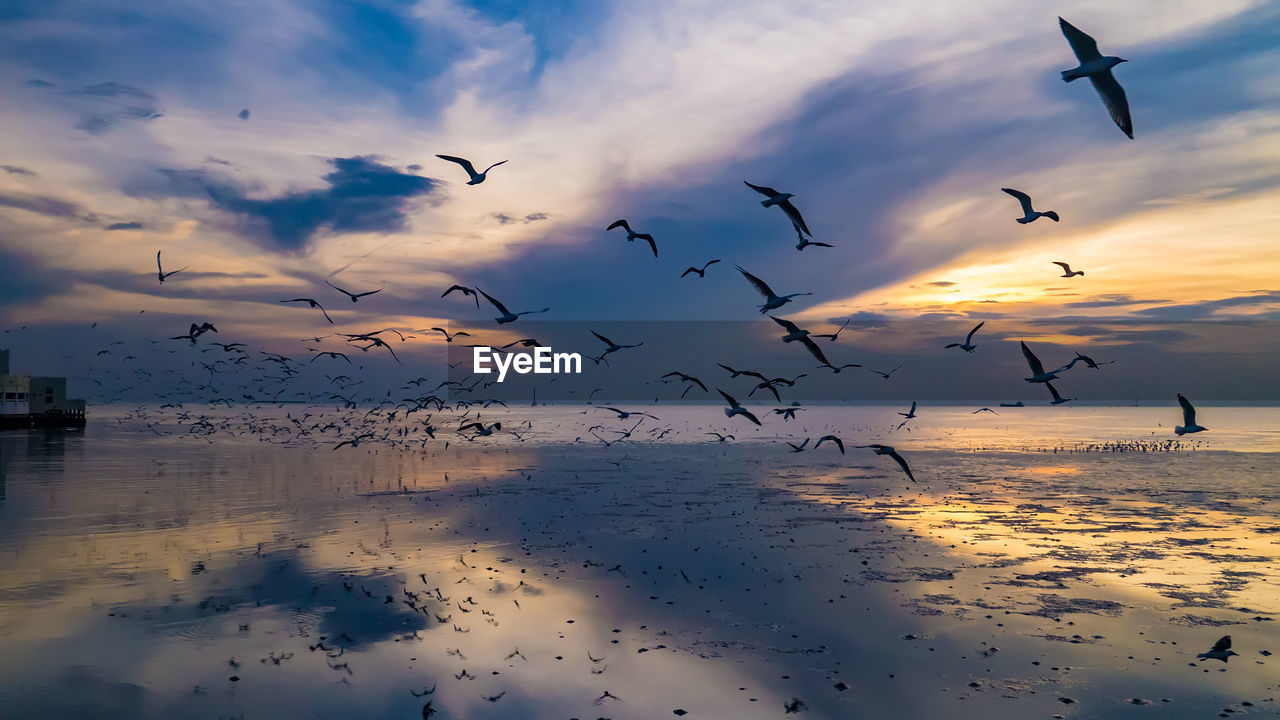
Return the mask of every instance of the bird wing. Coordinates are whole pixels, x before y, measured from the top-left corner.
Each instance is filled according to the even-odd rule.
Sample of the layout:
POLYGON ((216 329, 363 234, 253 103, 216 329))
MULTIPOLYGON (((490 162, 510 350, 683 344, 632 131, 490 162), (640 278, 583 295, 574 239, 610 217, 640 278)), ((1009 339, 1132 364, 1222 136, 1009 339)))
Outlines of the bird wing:
POLYGON ((914 414, 917 408, 917 402, 913 401, 912 405, 909 411, 910 414, 914 414))
POLYGON ((504 314, 509 314, 509 312, 503 304, 494 298, 478 288, 475 289, 482 295, 500 312, 504 314))
POLYGON ((717 388, 718 391, 729 405, 732 407, 739 407, 739 403, 730 395, 726 393, 721 389, 717 388))
POLYGON ((386 288, 381 288, 374 291, 370 291, 357 294, 353 297, 363 297, 375 294, 381 291, 386 288))
POLYGON ((695 377, 690 376, 686 376, 685 379, 687 381, 697 385, 705 392, 707 392, 707 389, 704 383, 699 379, 695 377))
POLYGON ((590 331, 592 334, 607 345, 611 347, 616 346, 613 342, 607 338, 594 331, 590 331))
POLYGON ((626 219, 618 219, 609 225, 605 230, 610 230, 615 229, 620 227, 623 228, 629 232, 631 232, 631 229, 626 219))
POLYGON ((770 315, 769 317, 789 332, 796 332, 800 329, 793 322, 770 315))
POLYGON ((1178 400, 1183 412, 1184 425, 1190 427, 1196 424, 1195 419, 1196 411, 1188 399, 1183 394, 1178 394, 1178 400))
POLYGON ((335 324, 333 320, 328 315, 326 310, 318 302, 312 301, 311 302, 314 306, 321 309, 322 313, 326 319, 331 325, 335 324))
POLYGON ((681 279, 691 273, 695 273, 698 272, 698 268, 693 267, 689 267, 680 275, 681 279))
POLYGON ((1093 86, 1099 95, 1116 125, 1131 139, 1133 138, 1133 127, 1127 98, 1125 92, 1114 76, 1112 72, 1108 71, 1102 74, 1089 76, 1093 86))
POLYGON ((778 191, 770 187, 756 185, 744 180, 745 184, 752 189, 770 198, 774 197, 780 194, 778 191))
POLYGON ((468 288, 455 284, 447 289, 440 297, 444 297, 456 290, 461 291, 466 295, 468 288))
POLYGON ((1064 262, 1056 261, 1051 261, 1051 263, 1060 266, 1065 272, 1070 273, 1071 271, 1069 264, 1064 262))
POLYGON ((326 280, 326 284, 335 289, 349 296, 353 296, 351 293, 337 286, 326 280))
MULTIPOLYGON (((812 234, 798 209, 788 200, 780 202, 779 206, 792 222, 796 229, 811 237, 812 234)), ((825 245, 821 243, 808 243, 815 245, 825 245)))
POLYGON ((1041 362, 1028 347, 1025 342, 1021 342, 1021 350, 1034 376, 1039 376, 1044 374, 1043 366, 1041 362))
POLYGON ((896 450, 890 450, 887 454, 897 462, 912 482, 916 482, 912 472, 904 458, 898 454, 896 450))
POLYGON ((162 268, 160 259, 162 251, 158 250, 157 252, 156 259, 157 264, 158 272, 163 273, 163 269, 162 268))
POLYGON ((776 296, 769 286, 762 280, 746 271, 739 266, 736 266, 739 271, 758 292, 767 299, 772 298, 776 296))
POLYGON ((722 261, 719 259, 714 259, 710 261, 708 261, 703 267, 704 272, 708 266, 709 267, 712 264, 718 263, 722 261))
POLYGON ((808 337, 804 337, 800 341, 809 352, 825 366, 830 366, 830 363, 821 350, 812 339, 808 337))
POLYGON ((743 410, 741 414, 749 420, 758 426, 761 426, 761 423, 757 417, 749 411, 743 410))
POLYGON ((1230 649, 1232 644, 1231 635, 1225 635, 1216 642, 1211 651, 1218 652, 1224 651, 1230 649))
POLYGON ((1046 385, 1055 401, 1061 401, 1061 396, 1051 382, 1047 382, 1046 385))
POLYGON ((973 336, 985 323, 985 320, 979 323, 968 333, 965 344, 970 344, 973 336))
POLYGON ((654 238, 651 234, 643 233, 638 233, 635 237, 647 241, 651 248, 655 257, 658 257, 658 252, 654 238))
POLYGON ((1068 41, 1074 53, 1082 64, 1102 58, 1096 42, 1092 37, 1072 25, 1064 19, 1059 17, 1061 31, 1068 41))
POLYGON ((488 171, 496 167, 506 163, 509 160, 504 160, 493 164, 486 168, 482 174, 487 174, 488 171))
POLYGON ((821 445, 825 441, 829 440, 834 442, 837 446, 842 454, 844 454, 844 446, 841 439, 833 435, 828 435, 821 437, 815 445, 815 449, 821 445))
POLYGON ((1002 191, 1016 198, 1020 203, 1022 209, 1025 214, 1032 214, 1033 210, 1030 196, 1023 192, 1010 188, 1002 188, 1002 191))
POLYGON ((476 174, 474 167, 470 161, 466 159, 454 156, 442 155, 437 154, 437 157, 441 159, 459 164, 470 176, 474 177, 476 174))

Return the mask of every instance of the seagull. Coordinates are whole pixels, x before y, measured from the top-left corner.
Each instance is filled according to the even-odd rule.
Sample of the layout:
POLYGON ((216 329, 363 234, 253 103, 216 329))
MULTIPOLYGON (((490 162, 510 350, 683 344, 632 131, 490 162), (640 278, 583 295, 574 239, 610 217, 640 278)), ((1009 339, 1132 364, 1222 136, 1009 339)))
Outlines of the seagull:
POLYGON ((727 440, 731 440, 736 439, 732 434, 726 435, 716 432, 707 432, 706 434, 715 436, 718 442, 722 443, 727 440))
POLYGON ((1102 56, 1094 39, 1059 17, 1060 27, 1080 63, 1078 67, 1061 72, 1062 79, 1069 83, 1079 78, 1088 77, 1101 98, 1116 125, 1131 139, 1133 139, 1133 125, 1125 92, 1113 75, 1112 68, 1128 60, 1112 56, 1102 56))
POLYGON ((1046 386, 1049 390, 1053 398, 1051 402, 1052 405, 1059 405, 1073 400, 1075 398, 1062 398, 1051 382, 1045 382, 1046 386))
POLYGON ((1060 220, 1059 215, 1053 210, 1041 212, 1033 209, 1030 196, 1025 193, 1015 189, 1007 188, 1002 188, 1002 191, 1018 199, 1025 216, 1015 219, 1020 224, 1027 224, 1033 222, 1041 217, 1046 217, 1056 222, 1060 220))
POLYGON ((315 299, 309 298, 296 298, 294 299, 278 301, 281 303, 286 303, 303 302, 308 303, 309 307, 321 309, 322 313, 331 324, 335 324, 334 323, 325 310, 315 299))
POLYGON ((507 160, 492 164, 482 172, 477 173, 473 165, 469 160, 455 156, 443 155, 436 156, 441 159, 459 164, 468 174, 470 178, 466 185, 477 185, 483 182, 486 178, 487 172, 496 167, 507 162, 507 160))
POLYGON ((464 336, 471 337, 471 335, 464 331, 459 331, 451 335, 446 329, 438 327, 431 327, 430 330, 441 332, 444 336, 447 343, 452 343, 453 339, 460 336, 464 336))
POLYGON ((794 407, 786 407, 788 408, 775 409, 771 411, 774 414, 783 416, 785 422, 795 419, 795 413, 804 408, 794 407))
POLYGON ((903 366, 901 362, 899 365, 887 372, 880 371, 872 369, 869 369, 869 371, 875 374, 879 375, 885 380, 889 380, 891 375, 893 374, 903 366))
POLYGON ((845 322, 833 333, 825 334, 812 334, 811 337, 818 338, 826 338, 833 342, 837 340, 839 335, 851 322, 851 318, 847 318, 845 322))
POLYGON ((680 279, 692 273, 696 273, 700 278, 704 278, 707 268, 712 264, 720 262, 722 261, 718 259, 713 259, 703 265, 701 269, 692 266, 688 268, 681 274, 680 279))
POLYGON ((348 296, 353 303, 357 303, 359 298, 367 296, 381 292, 384 288, 379 288, 378 290, 361 293, 351 293, 333 284, 326 280, 326 284, 344 294, 348 296))
POLYGON ((1113 360, 1111 361, 1097 362, 1090 357, 1076 352, 1076 358, 1086 363, 1086 366, 1092 369, 1101 369, 1100 365, 1111 364, 1117 362, 1113 360))
POLYGON ((821 350, 809 336, 809 331, 801 328, 789 321, 770 315, 769 317, 788 331, 788 335, 780 336, 784 343, 798 341, 824 366, 830 367, 831 365, 821 350))
POLYGON ((944 348, 958 347, 968 353, 973 353, 977 346, 971 342, 974 335, 986 322, 982 321, 975 326, 968 334, 964 343, 953 343, 945 345, 944 348))
POLYGON ((501 349, 506 349, 516 345, 520 345, 523 347, 545 347, 534 338, 523 338, 501 346, 501 349))
POLYGON ((762 315, 767 311, 774 310, 791 301, 791 298, 802 296, 812 295, 812 292, 798 293, 779 296, 762 280, 746 271, 739 266, 735 266, 747 280, 765 299, 765 303, 759 307, 762 315))
POLYGON ((778 206, 790 220, 801 241, 799 248, 803 249, 805 236, 813 237, 799 210, 789 201, 794 195, 790 193, 782 193, 770 187, 754 185, 747 181, 743 181, 748 187, 766 196, 766 200, 760 202, 763 207, 778 206))
POLYGON ((731 379, 736 378, 741 375, 745 375, 749 377, 754 377, 763 381, 769 379, 764 377, 764 375, 756 371, 746 370, 737 370, 722 363, 717 363, 718 366, 731 373, 731 379))
POLYGON ((785 441, 792 449, 792 451, 798 453, 803 451, 807 446, 810 440, 809 438, 806 438, 798 445, 789 441, 785 441))
POLYGON ((836 444, 841 454, 845 455, 845 448, 841 439, 834 435, 825 435, 820 438, 814 446, 815 451, 825 441, 831 441, 836 444))
POLYGON ((898 414, 904 417, 904 421, 899 425, 897 429, 900 429, 908 423, 912 419, 916 417, 917 402, 913 401, 912 405, 908 412, 904 413, 899 412, 898 414))
POLYGON ((749 411, 740 405, 737 400, 717 387, 718 391, 730 406, 723 409, 725 416, 731 418, 736 415, 741 415, 759 427, 761 422, 749 411))
POLYGON ((1031 378, 1023 378, 1030 383, 1046 383, 1057 378, 1058 374, 1062 373, 1072 368, 1075 363, 1079 361, 1079 358, 1074 358, 1071 362, 1064 366, 1048 372, 1045 371, 1041 362, 1024 342, 1020 342, 1022 352, 1033 375, 1031 378))
POLYGON ((985 412, 993 414, 1000 414, 988 407, 984 407, 979 409, 972 412, 971 414, 979 414, 985 412))
POLYGON ((827 365, 826 367, 832 370, 834 374, 839 374, 843 369, 850 368, 854 368, 863 367, 859 364, 853 363, 846 363, 839 366, 827 365))
POLYGON ((471 296, 475 301, 478 308, 478 296, 475 290, 456 284, 449 287, 440 297, 444 297, 455 291, 460 291, 466 296, 471 296))
POLYGON ((1052 264, 1058 265, 1063 269, 1064 273, 1061 277, 1068 278, 1076 276, 1084 276, 1086 271, 1072 271, 1068 263, 1057 261, 1052 261, 1052 264))
POLYGON ((1201 426, 1196 423, 1196 410, 1188 399, 1180 393, 1177 397, 1182 410, 1184 425, 1179 426, 1175 426, 1174 433, 1179 436, 1186 434, 1201 432, 1209 429, 1201 426))
POLYGON ((177 273, 187 269, 188 265, 181 269, 168 272, 169 273, 164 272, 161 263, 161 252, 158 249, 156 259, 158 271, 158 278, 161 283, 165 282, 167 278, 177 273))
POLYGON ((621 227, 625 229, 627 233, 627 241, 631 242, 637 239, 643 240, 648 242, 653 252, 655 258, 659 255, 656 247, 656 243, 652 235, 647 233, 638 233, 632 230, 626 219, 620 219, 615 221, 605 229, 610 230, 621 227))
POLYGON ((597 409, 607 410, 616 413, 618 420, 626 420, 633 416, 638 416, 648 418, 655 420, 660 420, 657 417, 647 413, 635 411, 625 411, 609 406, 593 406, 597 409))
POLYGON ((630 345, 620 345, 612 341, 606 337, 591 329, 590 333, 607 345, 607 348, 597 360, 602 359, 609 354, 620 350, 638 347, 644 344, 643 341, 639 343, 630 345))
POLYGON ((800 235, 796 248, 799 251, 803 251, 804 248, 809 246, 828 247, 835 247, 829 243, 812 241, 800 235))
POLYGON ((703 382, 698 378, 679 371, 673 371, 661 376, 663 379, 674 376, 679 377, 682 382, 689 383, 681 397, 683 398, 686 393, 695 385, 699 387, 705 392, 709 392, 703 382))
POLYGON ((511 313, 502 303, 478 288, 475 289, 490 302, 502 315, 494 320, 499 324, 504 324, 516 321, 521 316, 527 314, 534 314, 547 312, 551 309, 548 307, 541 310, 533 311, 527 311, 516 313, 511 313))
POLYGON ((1226 635, 1219 639, 1209 651, 1196 655, 1197 659, 1218 659, 1225 663, 1229 661, 1229 656, 1238 656, 1239 654, 1230 649, 1232 644, 1231 635, 1226 635))
POLYGON ((314 362, 318 358, 326 356, 336 359, 341 358, 351 364, 350 360, 344 353, 331 351, 320 352, 313 356, 310 362, 314 362))
POLYGON ((907 463, 897 451, 891 446, 880 444, 872 444, 870 445, 861 445, 856 447, 863 448, 871 448, 878 455, 888 455, 898 463, 912 482, 916 482, 914 477, 907 463))

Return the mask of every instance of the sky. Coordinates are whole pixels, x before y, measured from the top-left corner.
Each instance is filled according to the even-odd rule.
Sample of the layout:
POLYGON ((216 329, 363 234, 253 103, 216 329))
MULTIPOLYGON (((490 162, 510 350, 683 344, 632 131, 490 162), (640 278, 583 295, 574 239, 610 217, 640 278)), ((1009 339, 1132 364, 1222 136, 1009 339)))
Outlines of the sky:
MULTIPOLYGON (((834 354, 873 367, 904 362, 902 387, 864 373, 847 397, 910 398, 914 386, 936 397, 1007 399, 1020 381, 1019 339, 1066 358, 1075 350, 1118 359, 1072 394, 1099 401, 1187 394, 1217 400, 1280 400, 1280 385, 1271 369, 1280 312, 1280 4, 1242 0, 1183 2, 753 2, 272 1, 249 3, 15 0, 0 10, 0 327, 16 368, 88 378, 119 357, 96 352, 124 340, 143 364, 192 364, 177 346, 147 343, 183 333, 191 322, 215 321, 219 340, 306 358, 302 338, 391 327, 414 336, 395 348, 406 368, 365 352, 369 370, 411 373, 444 347, 433 327, 471 328, 480 342, 519 336, 519 323, 498 329, 490 309, 442 291, 454 283, 483 288, 516 310, 550 308, 547 321, 610 323, 755 320, 774 332, 736 264, 797 297, 782 314, 821 333, 851 317, 853 331, 834 354), (1136 140, 1120 133, 1086 80, 1064 84, 1058 73, 1076 63, 1058 27, 1058 14, 1097 39, 1103 51, 1129 60, 1114 70, 1132 106, 1136 140), (790 191, 821 246, 798 252, 789 222, 742 181, 790 191), (1018 225, 1018 205, 1001 187, 1020 188, 1063 219, 1018 225), (437 153, 469 157, 482 167, 505 160, 477 187, 437 153), (620 217, 657 238, 659 257, 605 226, 620 217), (987 322, 975 357, 940 349, 979 321, 987 322), (338 325, 331 328, 317 310, 278 302, 295 296, 318 298, 338 325), (355 291, 384 290, 353 304, 324 281, 355 291), (1084 277, 1060 278, 1054 259, 1087 271, 1084 277), (156 277, 155 252, 168 270, 185 269, 161 284, 156 277), (679 274, 718 258, 702 279, 679 274)), ((638 372, 668 367, 677 348, 652 337, 638 372)), ((753 347, 723 359, 751 365, 753 347)), ((330 338, 315 349, 351 350, 330 338)), ((813 366, 801 355, 786 371, 813 366)))

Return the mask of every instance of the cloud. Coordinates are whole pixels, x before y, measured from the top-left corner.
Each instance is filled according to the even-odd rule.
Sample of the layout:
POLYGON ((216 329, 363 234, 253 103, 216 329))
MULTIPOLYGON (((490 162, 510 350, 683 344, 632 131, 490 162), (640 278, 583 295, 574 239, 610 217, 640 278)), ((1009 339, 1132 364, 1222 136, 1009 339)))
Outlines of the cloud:
POLYGON ((4 165, 0 165, 0 169, 4 170, 7 173, 17 175, 34 176, 38 174, 36 172, 24 167, 6 164, 4 165))
POLYGON ((549 215, 543 212, 530 213, 523 216, 523 218, 513 216, 506 213, 496 212, 491 215, 500 225, 521 224, 527 224, 548 219, 549 215))
POLYGON ((122 122, 135 121, 149 121, 161 117, 155 96, 138 88, 116 82, 106 82, 86 86, 78 90, 66 91, 66 95, 77 99, 82 112, 74 127, 94 135, 102 135, 122 122))
POLYGON ((949 281, 934 281, 925 283, 926 286, 935 287, 942 287, 942 288, 955 286, 957 283, 949 281))
POLYGON ((91 220, 93 216, 89 214, 85 214, 79 206, 73 203, 48 196, 25 194, 8 194, 0 193, 0 207, 8 207, 22 210, 53 218, 70 218, 91 220))
MULTIPOLYGON (((1280 305, 1280 291, 1257 291, 1251 294, 1198 302, 1135 310, 1135 314, 1151 319, 1174 320, 1194 320, 1208 318, 1225 309, 1269 305, 1280 305)), ((1272 317, 1280 313, 1270 313, 1272 317)))
POLYGON ((108 231, 139 230, 143 229, 145 227, 143 223, 135 221, 128 222, 118 222, 107 225, 104 229, 108 231))
POLYGON ((264 199, 250 198, 245 188, 230 180, 218 178, 203 170, 160 170, 170 183, 170 190, 177 196, 206 196, 213 207, 244 220, 243 229, 249 236, 283 250, 299 250, 320 233, 390 233, 404 230, 414 201, 432 194, 438 184, 435 179, 401 172, 370 155, 329 159, 333 171, 323 176, 327 188, 289 192, 279 196, 264 199))

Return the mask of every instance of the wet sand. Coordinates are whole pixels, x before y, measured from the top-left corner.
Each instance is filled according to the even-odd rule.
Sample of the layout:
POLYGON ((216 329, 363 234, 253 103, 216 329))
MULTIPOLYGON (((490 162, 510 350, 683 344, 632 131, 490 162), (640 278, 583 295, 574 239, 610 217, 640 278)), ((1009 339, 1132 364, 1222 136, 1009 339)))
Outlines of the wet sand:
POLYGON ((777 443, 460 443, 448 449, 282 447, 229 439, 210 443, 104 432, 63 436, 36 433, 4 437, 0 548, 0 717, 189 718, 753 718, 798 717, 1175 718, 1277 714, 1280 598, 1280 454, 1217 452, 1071 454, 916 450, 910 456, 919 484, 911 484, 888 459, 859 450, 791 453, 777 443), (1239 656, 1228 664, 1194 657, 1230 633, 1239 656))

